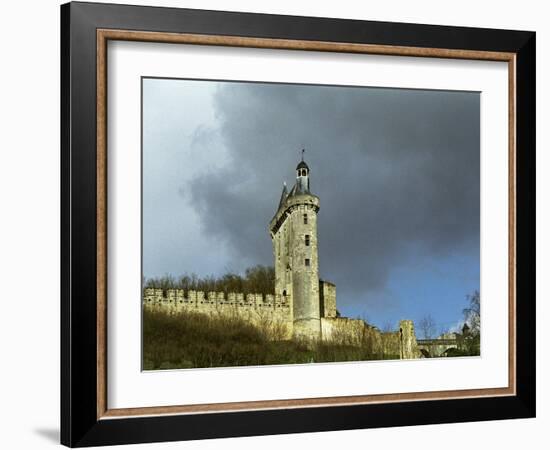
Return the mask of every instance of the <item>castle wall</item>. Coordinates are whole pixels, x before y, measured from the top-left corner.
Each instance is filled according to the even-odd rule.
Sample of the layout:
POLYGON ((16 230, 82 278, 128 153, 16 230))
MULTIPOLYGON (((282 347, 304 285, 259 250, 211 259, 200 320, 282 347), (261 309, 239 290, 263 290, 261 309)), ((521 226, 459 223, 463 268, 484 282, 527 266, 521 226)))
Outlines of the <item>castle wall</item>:
POLYGON ((368 324, 361 319, 353 319, 342 317, 326 318, 321 318, 322 336, 323 340, 343 345, 360 346, 366 349, 374 356, 381 358, 384 354, 385 345, 383 334, 375 327, 368 324))
POLYGON ((344 345, 350 345, 357 346, 361 345, 364 341, 365 334, 367 331, 366 325, 364 321, 360 319, 340 318, 327 318, 321 318, 322 340, 328 341, 344 345))
POLYGON ((401 359, 412 359, 420 357, 420 351, 419 351, 412 320, 400 320, 400 329, 399 331, 400 335, 401 359))
MULTIPOLYGON (((152 311, 162 311, 168 314, 175 314, 188 312, 205 314, 214 317, 238 317, 257 326, 263 330, 273 339, 286 340, 296 336, 291 305, 291 300, 288 296, 253 294, 193 291, 192 290, 145 288, 143 292, 143 308, 152 311)), ((404 359, 420 358, 420 353, 416 340, 412 321, 405 320, 400 322, 400 331, 381 334, 379 329, 368 324, 361 319, 353 319, 342 317, 323 317, 319 320, 322 340, 344 345, 362 346, 378 357, 387 356, 404 359)), ((330 299, 335 292, 334 285, 325 282, 330 299)))
POLYGON ((278 295, 249 294, 245 295, 241 293, 206 292, 190 290, 186 292, 181 289, 164 289, 145 288, 143 296, 143 308, 155 311, 163 311, 169 314, 188 312, 205 314, 213 317, 220 316, 236 316, 259 327, 276 339, 290 339, 292 335, 292 316, 289 298, 278 295))
POLYGON ((321 317, 330 318, 334 318, 337 316, 336 305, 336 286, 332 283, 325 281, 319 280, 320 304, 320 311, 321 317))
POLYGON ((368 324, 361 319, 352 319, 343 317, 327 318, 321 318, 322 340, 345 345, 360 346, 367 349, 372 354, 379 357, 393 357, 396 359, 411 359, 420 357, 413 326, 411 321, 401 321, 400 326, 400 331, 387 333, 382 333, 379 329, 368 324))
POLYGON ((399 330, 395 332, 385 332, 381 333, 382 346, 382 350, 383 354, 397 359, 401 359, 401 343, 399 330))

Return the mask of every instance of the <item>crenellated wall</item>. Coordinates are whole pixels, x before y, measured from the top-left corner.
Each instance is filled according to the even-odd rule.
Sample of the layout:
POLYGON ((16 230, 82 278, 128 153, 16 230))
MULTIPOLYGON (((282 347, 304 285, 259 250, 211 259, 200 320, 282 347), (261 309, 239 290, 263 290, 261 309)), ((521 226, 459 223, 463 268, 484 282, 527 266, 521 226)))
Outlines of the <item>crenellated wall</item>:
MULTIPOLYGON (((176 314, 182 312, 192 312, 216 316, 235 316, 258 326, 274 339, 281 340, 292 339, 294 328, 291 296, 214 292, 210 292, 176 289, 145 288, 143 292, 143 308, 151 310, 161 310, 169 314, 176 314)), ((335 286, 331 283, 321 282, 323 316, 320 320, 321 328, 321 339, 345 345, 360 346, 366 347, 375 355, 394 357, 403 359, 418 358, 419 354, 412 321, 401 321, 399 332, 381 333, 379 329, 362 320, 336 316, 335 286)))
POLYGON ((182 289, 173 289, 145 288, 143 298, 144 304, 157 303, 175 303, 207 310, 215 306, 217 307, 232 306, 236 308, 248 308, 253 307, 261 309, 270 308, 276 310, 278 309, 285 310, 290 310, 290 296, 234 293, 216 292, 208 292, 189 290, 186 292, 182 289))
POLYGON ((292 312, 290 296, 234 293, 216 292, 208 292, 178 289, 145 288, 143 292, 143 307, 152 310, 161 310, 173 315, 180 312, 192 312, 215 316, 237 316, 260 327, 270 334, 275 338, 286 339, 291 337, 292 329, 292 312))

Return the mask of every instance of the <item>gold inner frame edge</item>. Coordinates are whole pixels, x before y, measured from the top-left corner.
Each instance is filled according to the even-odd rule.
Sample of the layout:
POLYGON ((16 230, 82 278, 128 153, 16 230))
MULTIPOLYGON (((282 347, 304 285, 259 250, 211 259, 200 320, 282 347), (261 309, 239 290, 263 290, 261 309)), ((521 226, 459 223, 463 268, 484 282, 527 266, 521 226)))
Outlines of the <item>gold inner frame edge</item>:
POLYGON ((257 38, 234 36, 190 34, 107 29, 97 29, 96 34, 97 40, 96 57, 97 105, 97 218, 97 356, 97 419, 113 419, 125 417, 228 412, 336 406, 413 401, 507 396, 516 395, 516 290, 516 146, 515 141, 516 119, 516 53, 453 49, 397 46, 318 41, 257 38), (509 170, 509 216, 508 225, 509 267, 508 306, 509 310, 508 371, 508 387, 496 388, 346 396, 201 404, 109 409, 107 402, 107 236, 107 45, 109 40, 227 46, 238 47, 388 55, 396 56, 425 57, 497 61, 508 62, 509 84, 508 88, 509 112, 508 134, 509 170))

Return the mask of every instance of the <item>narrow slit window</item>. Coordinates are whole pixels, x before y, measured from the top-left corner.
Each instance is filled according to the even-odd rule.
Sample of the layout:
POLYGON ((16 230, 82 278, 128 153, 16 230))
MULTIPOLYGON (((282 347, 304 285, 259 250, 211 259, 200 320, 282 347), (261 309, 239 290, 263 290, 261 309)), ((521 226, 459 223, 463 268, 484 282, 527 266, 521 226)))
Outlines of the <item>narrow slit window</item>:
POLYGON ((307 214, 303 214, 303 222, 304 224, 308 224, 308 218, 307 214))
POLYGON ((305 266, 308 267, 310 266, 310 259, 306 258, 305 261, 305 266))
POLYGON ((305 245, 308 246, 310 245, 310 235, 305 235, 305 245))

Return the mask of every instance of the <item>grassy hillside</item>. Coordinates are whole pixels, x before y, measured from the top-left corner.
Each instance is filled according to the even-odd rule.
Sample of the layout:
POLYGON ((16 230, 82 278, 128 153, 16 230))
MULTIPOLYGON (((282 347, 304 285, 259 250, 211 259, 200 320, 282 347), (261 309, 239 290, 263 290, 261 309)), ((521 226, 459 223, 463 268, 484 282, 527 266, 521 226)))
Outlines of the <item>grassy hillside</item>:
POLYGON ((206 315, 194 313, 182 313, 175 315, 144 310, 143 315, 143 370, 264 365, 322 362, 360 361, 382 359, 382 355, 373 354, 368 348, 355 346, 320 343, 311 348, 302 343, 293 341, 270 341, 262 330, 238 318, 227 317, 213 318, 206 315))

